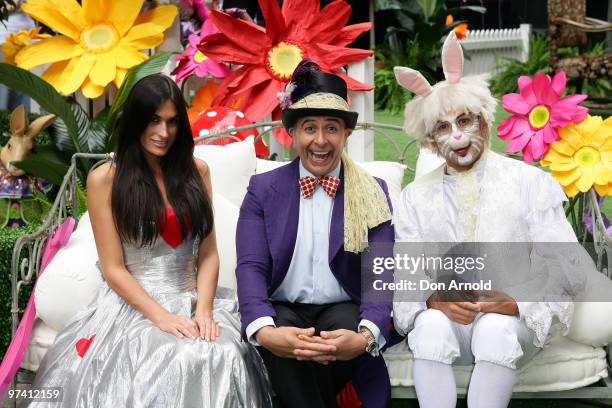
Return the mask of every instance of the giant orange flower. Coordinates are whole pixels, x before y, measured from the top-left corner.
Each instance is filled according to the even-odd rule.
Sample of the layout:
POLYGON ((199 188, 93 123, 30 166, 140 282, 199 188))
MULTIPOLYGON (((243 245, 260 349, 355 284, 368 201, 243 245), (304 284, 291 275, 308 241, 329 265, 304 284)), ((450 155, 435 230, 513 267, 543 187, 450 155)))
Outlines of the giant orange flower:
MULTIPOLYGON (((362 60, 372 55, 372 51, 345 47, 358 36, 372 27, 369 22, 345 26, 351 14, 351 7, 344 0, 335 0, 321 10, 319 0, 284 0, 281 10, 276 0, 258 0, 266 23, 266 29, 215 10, 211 12, 212 21, 221 32, 204 37, 198 48, 208 56, 217 60, 242 66, 228 76, 220 85, 213 102, 214 106, 231 106, 232 102, 241 99, 239 109, 256 122, 272 112, 273 119, 280 116, 279 101, 277 95, 285 86, 298 63, 305 57, 310 58, 320 66, 323 71, 332 72, 342 77, 347 83, 349 90, 362 91, 372 90, 372 86, 356 81, 338 70, 342 66, 362 60)), ((291 141, 286 134, 278 140, 288 147, 291 141)))

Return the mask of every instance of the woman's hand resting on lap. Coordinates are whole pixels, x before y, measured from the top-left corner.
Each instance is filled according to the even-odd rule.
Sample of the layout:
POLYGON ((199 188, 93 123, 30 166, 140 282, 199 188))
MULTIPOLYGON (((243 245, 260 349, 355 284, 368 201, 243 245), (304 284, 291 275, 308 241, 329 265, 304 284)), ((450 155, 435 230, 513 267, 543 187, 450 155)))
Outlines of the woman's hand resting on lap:
POLYGON ((173 314, 166 311, 155 323, 155 325, 163 331, 174 335, 178 338, 184 338, 186 337, 194 339, 201 336, 200 335, 196 322, 187 316, 173 314))
POLYGON ((196 313, 194 319, 199 331, 199 336, 203 339, 207 341, 214 341, 219 335, 219 326, 218 322, 214 320, 210 314, 200 313, 196 313))

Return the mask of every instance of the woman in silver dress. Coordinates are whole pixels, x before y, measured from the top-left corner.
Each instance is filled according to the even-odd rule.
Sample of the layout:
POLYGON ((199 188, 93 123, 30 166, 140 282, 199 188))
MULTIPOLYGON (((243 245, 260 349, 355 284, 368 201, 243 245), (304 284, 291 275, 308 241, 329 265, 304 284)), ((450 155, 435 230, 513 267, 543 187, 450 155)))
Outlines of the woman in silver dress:
POLYGON ((162 75, 152 75, 141 80, 135 85, 125 103, 117 128, 117 145, 113 163, 103 164, 90 174, 87 183, 89 212, 99 256, 99 264, 105 280, 95 301, 83 311, 79 312, 57 337, 41 364, 33 387, 62 387, 64 407, 255 407, 272 406, 265 366, 251 344, 241 341, 237 307, 232 290, 217 287, 219 261, 213 222, 211 182, 208 165, 192 156, 194 145, 183 98, 175 82, 162 75))

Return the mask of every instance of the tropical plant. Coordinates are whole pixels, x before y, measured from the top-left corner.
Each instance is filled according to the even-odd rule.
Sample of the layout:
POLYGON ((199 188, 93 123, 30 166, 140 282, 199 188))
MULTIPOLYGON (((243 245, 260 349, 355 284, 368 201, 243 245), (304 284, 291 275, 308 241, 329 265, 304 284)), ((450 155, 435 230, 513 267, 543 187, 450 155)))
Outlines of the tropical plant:
POLYGON ((430 83, 435 83, 443 78, 440 55, 442 37, 466 22, 465 20, 458 20, 446 25, 447 16, 467 11, 483 13, 487 10, 483 7, 469 5, 452 8, 447 8, 443 0, 376 0, 376 11, 392 11, 395 20, 399 24, 388 28, 383 44, 377 46, 376 53, 379 67, 375 74, 375 103, 377 109, 383 109, 396 114, 411 97, 396 83, 392 68, 399 65, 412 68, 422 73, 430 83))
MULTIPOLYGON (((549 65, 549 56, 547 38, 543 35, 534 34, 530 38, 529 56, 525 62, 513 59, 505 59, 500 64, 501 72, 492 78, 491 87, 492 92, 497 95, 501 95, 516 92, 518 91, 516 79, 521 76, 528 76, 532 77, 539 72, 547 73, 549 65)), ((600 79, 596 80, 584 79, 581 88, 578 80, 574 79, 567 82, 567 93, 583 93, 593 97, 602 97, 609 96, 612 92, 612 82, 606 79, 600 79)), ((600 42, 588 43, 586 54, 591 55, 604 55, 606 48, 605 40, 600 42)), ((559 58, 566 58, 581 55, 581 52, 578 47, 569 47, 559 49, 559 58)))
MULTIPOLYGON (((37 146, 36 151, 31 153, 26 160, 14 163, 18 167, 35 176, 40 176, 55 184, 60 184, 68 169, 72 155, 79 152, 90 153, 101 153, 110 152, 114 145, 114 122, 133 85, 144 76, 160 72, 172 54, 168 52, 156 54, 144 62, 130 69, 112 105, 101 112, 93 119, 76 103, 62 96, 47 82, 30 72, 9 64, 0 63, 0 82, 10 88, 30 96, 34 100, 47 112, 55 114, 58 118, 49 129, 51 143, 37 146)), ((80 181, 84 184, 91 165, 87 160, 81 160, 78 168, 80 181)))
POLYGON ((400 42, 404 42, 410 39, 414 39, 418 32, 421 41, 425 43, 434 43, 439 45, 442 36, 459 26, 467 22, 464 20, 457 20, 446 26, 447 15, 455 15, 467 11, 472 11, 480 13, 485 13, 486 9, 481 6, 469 5, 450 8, 447 7, 444 0, 376 0, 376 11, 389 10, 394 10, 395 19, 399 22, 399 26, 389 28, 387 33, 396 37, 400 42))
POLYGON ((542 35, 530 35, 529 44, 529 51, 527 60, 524 62, 514 59, 504 59, 500 64, 501 71, 491 79, 491 91, 496 95, 500 96, 506 94, 513 93, 518 91, 517 78, 524 76, 534 77, 539 72, 546 73, 549 63, 549 55, 546 37, 542 35))
POLYGON ((375 50, 377 59, 384 61, 385 65, 381 68, 375 70, 375 90, 374 97, 376 109, 382 109, 394 114, 401 112, 406 104, 411 98, 411 94, 405 91, 403 87, 398 84, 393 71, 393 66, 399 66, 412 67, 419 66, 422 73, 432 83, 436 82, 437 75, 436 71, 438 67, 440 55, 438 44, 431 44, 421 43, 418 35, 413 39, 405 42, 403 52, 387 52, 390 48, 384 48, 375 50))

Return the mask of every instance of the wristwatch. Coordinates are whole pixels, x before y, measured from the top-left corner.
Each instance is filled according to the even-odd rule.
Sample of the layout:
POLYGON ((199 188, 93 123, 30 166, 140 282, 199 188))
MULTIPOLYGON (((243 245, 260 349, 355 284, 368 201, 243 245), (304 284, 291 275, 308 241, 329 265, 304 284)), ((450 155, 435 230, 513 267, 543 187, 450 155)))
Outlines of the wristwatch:
POLYGON ((361 334, 366 339, 367 343, 365 350, 365 352, 370 354, 375 351, 378 347, 378 345, 373 335, 370 330, 366 327, 361 327, 359 330, 359 334, 361 334))

